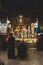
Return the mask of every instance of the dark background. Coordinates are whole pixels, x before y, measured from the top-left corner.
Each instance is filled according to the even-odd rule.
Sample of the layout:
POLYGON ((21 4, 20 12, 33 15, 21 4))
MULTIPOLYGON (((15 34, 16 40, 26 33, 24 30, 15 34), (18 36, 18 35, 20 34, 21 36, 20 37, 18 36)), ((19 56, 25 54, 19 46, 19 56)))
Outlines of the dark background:
POLYGON ((38 15, 39 20, 43 20, 43 4, 42 0, 41 1, 37 0, 0 0, 0 18, 4 17, 2 16, 7 16, 11 17, 17 15, 19 13, 20 14, 24 14, 28 16, 29 15, 30 16, 37 17, 38 15))

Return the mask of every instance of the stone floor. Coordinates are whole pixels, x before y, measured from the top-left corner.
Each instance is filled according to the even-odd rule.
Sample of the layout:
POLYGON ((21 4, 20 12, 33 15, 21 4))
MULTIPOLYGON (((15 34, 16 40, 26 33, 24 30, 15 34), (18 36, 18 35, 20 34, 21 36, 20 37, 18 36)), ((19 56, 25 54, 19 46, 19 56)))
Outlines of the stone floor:
POLYGON ((5 65, 43 65, 43 51, 38 51, 35 49, 28 49, 28 57, 25 59, 24 60, 20 59, 13 59, 15 60, 11 59, 13 60, 8 59, 7 55, 7 51, 1 51, 0 54, 0 60, 4 62, 5 65))

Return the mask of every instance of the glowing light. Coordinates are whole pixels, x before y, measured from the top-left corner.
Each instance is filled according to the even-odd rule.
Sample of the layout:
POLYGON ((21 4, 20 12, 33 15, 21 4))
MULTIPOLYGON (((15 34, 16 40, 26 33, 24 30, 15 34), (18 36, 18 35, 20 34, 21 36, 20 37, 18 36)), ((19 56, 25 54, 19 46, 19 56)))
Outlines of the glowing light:
POLYGON ((7 24, 8 24, 11 22, 8 20, 8 16, 7 18, 7 24))
POLYGON ((10 23, 9 19, 8 21, 7 19, 7 24, 10 23))
POLYGON ((22 23, 22 21, 23 15, 19 15, 19 22, 22 23))
POLYGON ((19 18, 22 19, 23 17, 23 15, 19 15, 19 18))

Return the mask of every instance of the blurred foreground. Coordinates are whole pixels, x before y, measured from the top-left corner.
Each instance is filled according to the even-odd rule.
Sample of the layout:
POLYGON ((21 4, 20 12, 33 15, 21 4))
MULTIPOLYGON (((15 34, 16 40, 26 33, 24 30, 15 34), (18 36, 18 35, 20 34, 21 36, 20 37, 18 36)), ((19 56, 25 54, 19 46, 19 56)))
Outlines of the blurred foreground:
POLYGON ((28 48, 28 57, 26 59, 16 58, 14 60, 12 59, 8 59, 7 55, 7 51, 0 51, 0 59, 2 63, 3 61, 5 65, 43 65, 43 51, 37 51, 37 49, 35 48, 28 48))

